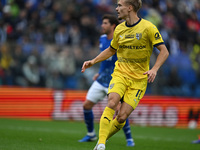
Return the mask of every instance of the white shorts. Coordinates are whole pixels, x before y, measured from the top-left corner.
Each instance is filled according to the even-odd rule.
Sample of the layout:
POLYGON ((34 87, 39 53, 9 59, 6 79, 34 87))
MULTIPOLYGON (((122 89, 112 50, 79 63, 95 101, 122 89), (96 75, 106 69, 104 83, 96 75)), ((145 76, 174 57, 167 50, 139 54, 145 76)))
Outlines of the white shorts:
POLYGON ((102 100, 104 99, 107 94, 108 90, 109 89, 103 86, 99 83, 96 81, 94 81, 89 90, 87 94, 86 99, 96 104, 97 103, 102 100))

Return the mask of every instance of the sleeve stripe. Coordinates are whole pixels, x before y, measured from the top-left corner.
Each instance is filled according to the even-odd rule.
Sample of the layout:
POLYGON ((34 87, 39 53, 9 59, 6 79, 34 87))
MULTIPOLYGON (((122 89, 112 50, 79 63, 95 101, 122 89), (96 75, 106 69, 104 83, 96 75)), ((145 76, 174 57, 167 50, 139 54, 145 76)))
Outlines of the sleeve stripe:
POLYGON ((110 44, 110 47, 116 51, 118 50, 114 48, 113 48, 110 44))
POLYGON ((163 42, 153 45, 154 47, 164 44, 164 42, 163 42))

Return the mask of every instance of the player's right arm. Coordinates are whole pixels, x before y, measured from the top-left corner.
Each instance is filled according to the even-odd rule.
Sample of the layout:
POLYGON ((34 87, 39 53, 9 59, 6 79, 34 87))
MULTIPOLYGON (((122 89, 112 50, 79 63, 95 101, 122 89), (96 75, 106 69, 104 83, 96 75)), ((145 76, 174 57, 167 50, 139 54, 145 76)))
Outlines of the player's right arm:
POLYGON ((113 55, 115 54, 116 50, 110 47, 107 48, 107 49, 101 52, 98 56, 91 60, 87 61, 84 62, 82 68, 81 72, 83 73, 86 71, 84 70, 90 67, 99 62, 103 61, 107 59, 113 55))

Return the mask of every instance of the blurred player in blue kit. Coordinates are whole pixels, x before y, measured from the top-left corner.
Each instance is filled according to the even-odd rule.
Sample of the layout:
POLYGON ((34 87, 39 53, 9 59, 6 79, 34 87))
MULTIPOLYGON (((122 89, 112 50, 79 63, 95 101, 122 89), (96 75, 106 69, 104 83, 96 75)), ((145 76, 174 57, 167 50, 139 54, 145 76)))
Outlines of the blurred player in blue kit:
MULTIPOLYGON (((96 134, 94 128, 94 118, 92 109, 95 104, 104 99, 107 94, 110 80, 112 79, 111 75, 113 71, 117 58, 116 54, 106 60, 101 62, 99 73, 95 74, 93 78, 94 81, 87 94, 86 99, 86 100, 83 105, 84 117, 85 123, 87 127, 87 135, 80 140, 78 141, 81 142, 86 142, 93 141, 97 139, 96 134)), ((119 24, 117 17, 108 14, 103 16, 102 21, 102 26, 101 24, 103 34, 100 38, 99 43, 100 41, 100 48, 101 52, 105 50, 105 49, 109 47, 112 40, 115 27, 119 24)), ((125 133, 127 144, 127 146, 134 146, 135 144, 133 139, 131 135, 131 130, 130 128, 128 119, 127 118, 125 126, 123 128, 124 133, 125 133)), ((119 106, 117 107, 120 107, 120 103, 119 106)))
POLYGON ((200 144, 200 133, 198 136, 198 140, 196 140, 192 141, 192 144, 200 144))

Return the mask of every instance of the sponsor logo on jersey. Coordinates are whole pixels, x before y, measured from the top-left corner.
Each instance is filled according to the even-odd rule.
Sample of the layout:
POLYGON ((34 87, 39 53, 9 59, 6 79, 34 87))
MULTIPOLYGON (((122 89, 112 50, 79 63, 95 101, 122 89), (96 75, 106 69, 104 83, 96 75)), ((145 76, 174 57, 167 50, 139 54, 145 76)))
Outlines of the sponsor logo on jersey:
POLYGON ((119 48, 126 49, 145 49, 146 47, 146 45, 137 46, 127 45, 119 45, 119 48))
POLYGON ((129 63, 142 63, 147 61, 147 57, 135 59, 131 58, 127 58, 119 57, 118 60, 118 62, 129 63))
POLYGON ((122 35, 118 36, 122 39, 123 39, 124 35, 122 35))
POLYGON ((128 34, 130 35, 125 35, 125 39, 135 38, 134 37, 134 35, 128 34))
POLYGON ((154 34, 156 35, 154 36, 156 40, 160 39, 161 37, 159 33, 158 32, 154 34))
POLYGON ((142 37, 142 33, 136 33, 136 39, 140 40, 142 37))

